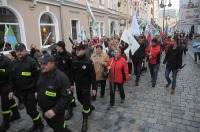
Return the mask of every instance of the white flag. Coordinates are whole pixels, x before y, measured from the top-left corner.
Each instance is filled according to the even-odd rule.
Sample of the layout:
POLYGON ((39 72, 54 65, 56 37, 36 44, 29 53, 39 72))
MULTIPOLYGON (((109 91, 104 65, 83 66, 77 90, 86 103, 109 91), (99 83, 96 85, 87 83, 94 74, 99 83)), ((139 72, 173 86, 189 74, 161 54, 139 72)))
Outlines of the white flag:
POLYGON ((140 46, 139 44, 127 29, 125 29, 122 35, 121 40, 122 40, 127 43, 129 44, 132 54, 132 56, 135 52, 140 46))
POLYGON ((80 32, 78 36, 79 39, 78 40, 79 44, 82 40, 83 41, 87 39, 86 36, 85 31, 83 26, 82 25, 80 32))
POLYGON ((137 19, 136 15, 136 13, 133 17, 130 29, 129 29, 131 34, 134 35, 139 36, 140 34, 140 30, 137 19))
POLYGON ((93 30, 96 30, 97 28, 97 24, 92 11, 89 4, 87 0, 86 1, 86 3, 87 9, 90 14, 92 21, 92 26, 93 30))

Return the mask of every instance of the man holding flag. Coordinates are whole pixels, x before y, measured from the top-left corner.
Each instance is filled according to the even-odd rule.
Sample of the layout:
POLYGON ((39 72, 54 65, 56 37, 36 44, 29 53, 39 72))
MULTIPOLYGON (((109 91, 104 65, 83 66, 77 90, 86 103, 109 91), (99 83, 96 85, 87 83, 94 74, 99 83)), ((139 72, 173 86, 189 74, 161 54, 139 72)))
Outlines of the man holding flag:
POLYGON ((5 50, 6 43, 8 43, 14 46, 17 44, 17 40, 10 24, 9 29, 6 25, 5 28, 5 36, 4 40, 5 38, 4 42, 5 41, 3 49, 4 52, 5 50))

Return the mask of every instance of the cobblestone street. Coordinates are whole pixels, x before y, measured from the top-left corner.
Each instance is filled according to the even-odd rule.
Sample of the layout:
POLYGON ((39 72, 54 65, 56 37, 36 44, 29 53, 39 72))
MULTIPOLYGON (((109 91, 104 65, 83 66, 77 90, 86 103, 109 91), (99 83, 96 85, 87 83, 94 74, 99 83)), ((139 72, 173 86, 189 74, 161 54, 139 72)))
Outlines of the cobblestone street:
MULTIPOLYGON (((133 74, 129 83, 125 85, 124 90, 125 88, 126 99, 124 104, 120 104, 120 97, 118 91, 116 93, 116 102, 115 106, 112 110, 108 111, 107 108, 109 104, 109 90, 108 85, 106 89, 106 94, 103 99, 99 97, 100 88, 98 89, 97 100, 94 102, 92 102, 96 109, 89 118, 88 124, 89 132, 200 132, 200 69, 199 65, 195 64, 194 61, 188 53, 186 56, 183 56, 183 64, 187 63, 183 70, 178 74, 177 79, 177 86, 175 94, 173 95, 170 94, 170 88, 165 88, 166 81, 164 75, 165 68, 161 66, 159 71, 158 80, 155 88, 151 87, 150 79, 150 75, 149 71, 143 73, 140 79, 139 86, 135 87, 133 74)), ((32 124, 30 117, 27 116, 25 109, 20 111, 21 119, 13 122, 8 132, 25 132, 32 124)), ((74 132, 81 132, 82 116, 82 108, 76 99, 77 103, 77 106, 74 110, 74 116, 70 121, 66 121, 66 123, 70 129, 74 132)), ((52 131, 49 127, 45 126, 45 132, 50 132, 52 131)), ((193 55, 193 51, 189 48, 189 53, 193 55)), ((0 122, 2 122, 2 115, 0 115, 0 122)))

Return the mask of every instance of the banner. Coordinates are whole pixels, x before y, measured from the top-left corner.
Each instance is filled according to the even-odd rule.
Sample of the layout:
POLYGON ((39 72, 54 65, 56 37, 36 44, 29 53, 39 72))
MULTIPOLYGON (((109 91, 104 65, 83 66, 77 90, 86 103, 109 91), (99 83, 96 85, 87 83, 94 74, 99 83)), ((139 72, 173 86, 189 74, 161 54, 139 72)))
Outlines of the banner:
POLYGON ((16 45, 17 44, 17 40, 13 31, 11 25, 9 25, 9 29, 6 25, 5 32, 5 43, 8 43, 12 45, 16 45))
POLYGON ((89 12, 92 22, 92 26, 93 30, 96 30, 97 28, 97 24, 92 11, 89 4, 87 0, 86 1, 87 11, 89 12))
POLYGON ((132 54, 132 56, 135 52, 140 46, 139 44, 127 29, 125 29, 122 35, 121 40, 122 40, 127 43, 129 44, 132 54))
POLYGON ((134 35, 139 36, 140 34, 140 30, 137 19, 136 15, 136 13, 133 17, 130 29, 129 30, 132 35, 134 35))

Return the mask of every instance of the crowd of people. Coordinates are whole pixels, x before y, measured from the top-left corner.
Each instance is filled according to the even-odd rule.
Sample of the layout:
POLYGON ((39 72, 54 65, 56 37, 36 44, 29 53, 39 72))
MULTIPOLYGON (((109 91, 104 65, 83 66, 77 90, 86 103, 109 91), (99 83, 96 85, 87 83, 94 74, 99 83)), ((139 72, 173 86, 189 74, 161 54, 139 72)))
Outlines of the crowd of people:
MULTIPOLYGON (((104 98, 105 94, 106 83, 109 82, 110 92, 110 103, 107 110, 113 109, 115 105, 115 93, 117 89, 120 93, 121 103, 125 103, 125 96, 124 83, 128 83, 132 74, 132 67, 134 68, 133 73, 135 80, 135 87, 139 86, 140 76, 143 71, 147 71, 147 62, 148 64, 153 89, 156 85, 160 64, 165 65, 166 63, 165 77, 167 82, 165 87, 169 87, 172 83, 171 95, 175 93, 177 73, 183 68, 182 63, 183 52, 186 56, 188 39, 184 34, 174 34, 174 36, 164 35, 162 36, 158 35, 150 41, 144 35, 134 36, 140 46, 133 54, 131 51, 128 44, 124 42, 117 36, 109 39, 104 35, 100 40, 98 37, 94 37, 92 41, 88 39, 79 43, 75 40, 69 39, 72 45, 72 51, 67 51, 65 43, 61 41, 54 43, 49 47, 49 51, 46 50, 42 51, 37 49, 35 45, 31 45, 31 51, 28 53, 24 44, 18 43, 15 47, 15 51, 11 51, 9 55, 0 54, 0 90, 2 105, 3 122, 0 127, 0 132, 5 132, 10 126, 10 122, 11 122, 20 118, 20 114, 17 108, 21 109, 26 108, 27 114, 33 119, 33 126, 26 131, 31 132, 35 131, 39 132, 43 131, 44 126, 37 108, 37 104, 38 104, 47 123, 55 132, 71 131, 64 123, 65 120, 70 120, 73 116, 73 108, 76 107, 74 91, 76 91, 77 97, 78 100, 83 107, 82 113, 83 117, 82 126, 82 132, 86 132, 88 128, 87 123, 88 118, 95 109, 95 108, 91 103, 91 101, 96 101, 98 85, 101 87, 99 98, 104 98), (19 101, 18 106, 12 96, 16 96, 19 101), (165 56, 163 62, 161 59, 162 54, 165 56), (168 76, 172 71, 172 79, 168 76), (67 109, 66 115, 64 114, 67 109)), ((197 61, 197 57, 198 55, 200 60, 200 38, 199 36, 193 45, 195 49, 195 61, 197 61)))

